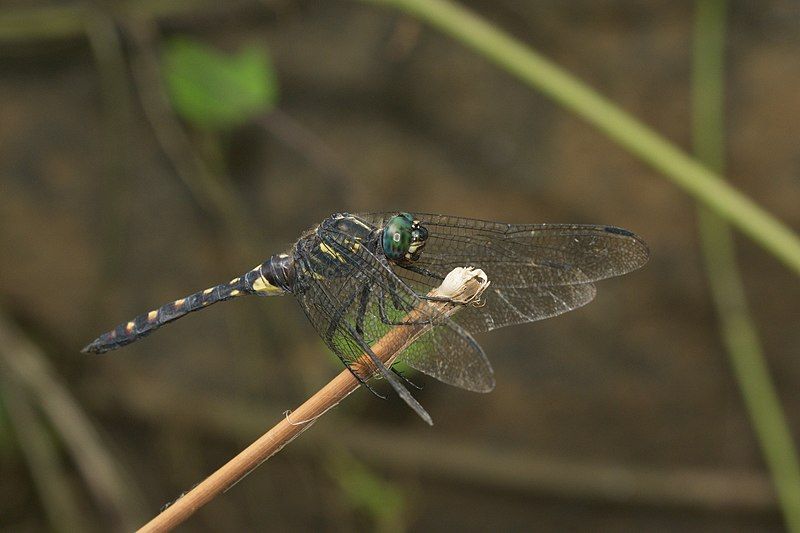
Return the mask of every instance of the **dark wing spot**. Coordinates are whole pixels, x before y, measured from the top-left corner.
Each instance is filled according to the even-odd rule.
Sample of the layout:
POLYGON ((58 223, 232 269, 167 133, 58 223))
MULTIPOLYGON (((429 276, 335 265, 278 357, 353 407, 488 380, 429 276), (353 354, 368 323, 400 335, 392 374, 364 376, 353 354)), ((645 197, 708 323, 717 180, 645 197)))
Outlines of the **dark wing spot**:
POLYGON ((609 233, 620 235, 628 237, 635 237, 635 234, 627 230, 620 228, 611 226, 607 226, 603 229, 609 233))

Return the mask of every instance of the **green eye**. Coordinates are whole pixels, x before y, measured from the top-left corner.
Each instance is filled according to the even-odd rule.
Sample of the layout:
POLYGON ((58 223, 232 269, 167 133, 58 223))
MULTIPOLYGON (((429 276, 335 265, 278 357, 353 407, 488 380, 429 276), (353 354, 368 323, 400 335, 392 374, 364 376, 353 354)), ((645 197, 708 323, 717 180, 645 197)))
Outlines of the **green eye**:
POLYGON ((416 221, 410 213, 401 213, 390 219, 384 229, 382 243, 384 254, 389 260, 411 262, 418 260, 428 238, 428 231, 416 221))
POLYGON ((392 218, 386 226, 384 230, 383 239, 383 250, 385 255, 388 259, 395 260, 403 259, 408 252, 411 244, 413 219, 410 215, 402 214, 392 218))

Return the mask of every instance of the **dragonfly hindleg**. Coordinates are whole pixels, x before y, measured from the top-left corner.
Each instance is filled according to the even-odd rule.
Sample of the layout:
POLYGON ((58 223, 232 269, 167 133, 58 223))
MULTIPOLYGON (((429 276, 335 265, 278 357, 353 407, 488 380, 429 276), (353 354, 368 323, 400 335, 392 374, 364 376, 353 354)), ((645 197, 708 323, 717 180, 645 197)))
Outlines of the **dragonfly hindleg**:
POLYGON ((433 425, 432 419, 427 412, 403 385, 393 373, 389 371, 367 343, 359 336, 355 334, 355 332, 351 327, 350 332, 352 336, 364 351, 369 358, 372 364, 383 377, 387 380, 398 395, 424 420, 430 425, 433 425))

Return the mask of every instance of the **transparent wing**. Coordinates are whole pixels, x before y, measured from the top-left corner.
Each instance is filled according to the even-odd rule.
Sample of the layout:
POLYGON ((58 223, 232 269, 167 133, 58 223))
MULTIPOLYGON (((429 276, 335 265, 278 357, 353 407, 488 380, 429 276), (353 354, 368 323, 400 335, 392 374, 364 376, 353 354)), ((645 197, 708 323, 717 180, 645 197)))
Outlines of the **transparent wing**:
MULTIPOLYGON (((456 266, 475 266, 486 271, 491 284, 485 295, 486 307, 465 309, 453 319, 473 332, 488 331, 499 327, 544 319, 575 309, 591 301, 596 293, 592 282, 627 273, 644 265, 650 255, 646 244, 632 232, 611 226, 558 224, 509 224, 433 214, 415 215, 428 230, 429 238, 420 258, 410 269, 393 265, 396 274, 419 292, 439 284, 441 278, 456 266)), ((378 227, 396 213, 358 215, 378 227)))
POLYGON ((482 297, 486 304, 481 307, 467 307, 453 318, 471 332, 484 332, 506 326, 537 321, 565 313, 587 304, 594 298, 597 291, 593 283, 553 286, 517 287, 496 287, 492 284, 482 297))
POLYGON ((319 276, 311 272, 303 273, 302 288, 297 297, 311 322, 332 350, 347 364, 354 364, 364 353, 363 345, 374 345, 394 328, 410 328, 423 323, 431 323, 429 330, 405 349, 397 359, 446 383, 473 391, 488 391, 494 387, 493 372, 483 351, 470 334, 455 322, 439 313, 396 276, 390 268, 364 246, 353 247, 345 234, 321 230, 317 233, 326 249, 336 252, 340 266, 338 273, 329 268, 326 276, 319 276), (416 322, 410 322, 406 315, 413 309, 424 310, 416 322))

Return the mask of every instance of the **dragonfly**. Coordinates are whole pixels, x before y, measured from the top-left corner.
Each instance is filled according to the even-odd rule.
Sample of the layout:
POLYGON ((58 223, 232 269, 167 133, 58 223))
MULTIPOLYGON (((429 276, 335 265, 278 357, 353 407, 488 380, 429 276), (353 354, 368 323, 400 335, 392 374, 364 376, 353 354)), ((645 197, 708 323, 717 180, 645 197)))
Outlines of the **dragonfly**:
POLYGON ((554 317, 585 305, 596 296, 595 281, 628 273, 643 266, 650 256, 647 244, 634 233, 616 226, 577 224, 510 224, 445 215, 390 212, 364 214, 336 213, 304 233, 288 251, 274 255, 241 276, 174 301, 140 315, 99 336, 82 350, 88 353, 103 353, 126 345, 187 314, 220 302, 248 295, 267 296, 293 294, 323 341, 360 382, 375 392, 366 382, 376 375, 384 377, 401 398, 430 425, 432 418, 406 388, 407 379, 377 358, 370 348, 393 328, 418 325, 405 318, 411 310, 429 307, 431 312, 419 314, 429 327, 394 360, 446 383, 475 392, 489 392, 495 385, 492 367, 473 334, 554 317), (490 281, 477 306, 452 302, 463 307, 448 316, 435 312, 428 293, 439 285, 453 268, 472 266, 482 269, 490 281), (375 367, 368 375, 358 363, 366 353, 375 367))

